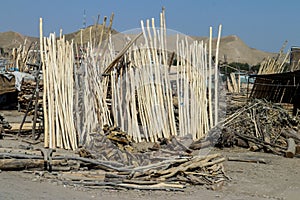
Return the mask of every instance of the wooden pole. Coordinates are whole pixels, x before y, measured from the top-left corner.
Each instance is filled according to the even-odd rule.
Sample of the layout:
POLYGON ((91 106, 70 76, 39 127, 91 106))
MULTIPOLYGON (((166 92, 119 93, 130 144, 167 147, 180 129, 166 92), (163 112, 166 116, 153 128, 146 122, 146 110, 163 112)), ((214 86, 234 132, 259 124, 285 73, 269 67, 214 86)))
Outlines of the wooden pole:
POLYGON ((209 57, 208 64, 209 62, 208 71, 208 98, 209 116, 209 121, 210 127, 211 129, 214 125, 213 117, 212 98, 212 27, 210 27, 209 32, 209 57))
POLYGON ((106 23, 107 17, 105 16, 103 20, 101 33, 100 36, 98 47, 100 50, 102 42, 103 38, 104 31, 106 28, 106 23))
POLYGON ((49 143, 48 136, 49 138, 48 121, 47 102, 47 89, 46 85, 47 85, 46 75, 46 71, 45 66, 44 59, 43 36, 43 20, 44 19, 40 18, 40 54, 42 67, 43 73, 43 104, 44 122, 44 145, 45 147, 49 147, 49 143))
POLYGON ((219 25, 219 29, 217 42, 216 51, 215 69, 215 79, 214 83, 215 87, 215 102, 214 109, 215 113, 214 120, 214 124, 215 126, 218 122, 218 115, 219 101, 218 96, 219 98, 218 92, 219 94, 219 81, 218 83, 219 75, 219 57, 219 48, 221 35, 222 25, 219 25))

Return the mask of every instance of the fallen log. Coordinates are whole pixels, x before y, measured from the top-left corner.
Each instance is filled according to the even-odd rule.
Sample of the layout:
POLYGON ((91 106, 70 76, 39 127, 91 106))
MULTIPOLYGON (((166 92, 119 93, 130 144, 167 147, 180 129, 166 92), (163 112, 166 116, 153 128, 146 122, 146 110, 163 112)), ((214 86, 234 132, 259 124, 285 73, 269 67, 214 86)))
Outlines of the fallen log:
POLYGON ((263 148, 261 146, 256 144, 252 142, 249 142, 249 150, 254 152, 257 151, 261 150, 263 148))
MULTIPOLYGON (((103 161, 97 160, 86 158, 70 156, 64 155, 66 156, 58 156, 51 158, 54 160, 73 160, 80 161, 94 165, 101 169, 105 170, 106 171, 130 171, 130 169, 116 167, 113 165, 117 162, 103 161)), ((123 164, 117 163, 121 165, 123 164)))
POLYGON ((24 159, 1 159, 0 162, 0 170, 6 171, 7 170, 21 170, 33 168, 39 168, 43 169, 44 167, 44 161, 42 160, 24 159))
POLYGON ((226 159, 224 158, 218 158, 221 156, 218 154, 212 154, 214 155, 209 155, 205 157, 196 157, 176 167, 173 167, 169 169, 163 170, 159 172, 158 173, 160 177, 160 179, 166 179, 171 177, 175 175, 179 172, 183 172, 192 170, 203 167, 211 166, 216 164, 221 163, 226 159), (217 160, 210 161, 216 158, 217 160))
MULTIPOLYGON (((76 184, 90 187, 91 186, 99 186, 104 187, 102 186, 117 188, 133 189, 144 190, 156 190, 175 191, 184 191, 182 190, 186 187, 184 185, 180 184, 167 183, 161 182, 157 184, 146 185, 130 184, 124 183, 106 182, 96 182, 82 181, 78 181, 76 182, 72 182, 76 184)), ((68 185, 68 182, 64 182, 67 183, 68 185)))
POLYGON ((24 155, 22 154, 29 155, 41 155, 41 151, 37 150, 29 150, 21 149, 5 148, 0 148, 0 153, 6 153, 15 154, 19 154, 24 155))
POLYGON ((227 160, 230 161, 242 162, 255 163, 267 164, 268 163, 265 159, 261 158, 253 157, 231 157, 233 156, 229 157, 228 156, 227 160))
MULTIPOLYGON (((0 159, 0 170, 7 171, 13 171, 24 170, 33 169, 44 170, 44 160, 40 159, 24 159, 10 158, 8 159, 0 159)), ((70 170, 72 166, 74 166, 77 164, 75 163, 67 163, 69 166, 65 166, 67 161, 52 161, 52 166, 53 164, 52 171, 58 170, 59 171, 63 169, 66 170, 66 167, 70 167, 68 169, 70 170)))
POLYGON ((292 129, 287 129, 289 130, 283 130, 282 129, 281 134, 287 138, 292 138, 299 143, 300 143, 300 134, 296 131, 292 129))
POLYGON ((275 154, 280 155, 282 155, 284 152, 284 147, 283 147, 279 145, 266 142, 267 141, 260 140, 257 138, 247 135, 239 133, 234 133, 239 137, 252 142, 258 145, 266 148, 267 149, 268 149, 275 154), (275 149, 276 148, 278 149, 275 149))
POLYGON ((80 173, 80 171, 78 172, 63 172, 61 176, 62 180, 75 181, 95 181, 93 182, 100 181, 104 181, 105 179, 105 172, 102 174, 92 174, 80 173))
POLYGON ((296 153, 296 146, 295 142, 293 138, 288 138, 288 140, 287 138, 288 148, 285 155, 286 155, 287 158, 293 158, 296 153))
POLYGON ((9 153, 0 153, 0 159, 6 159, 10 158, 13 159, 32 159, 30 160, 38 159, 43 160, 43 156, 41 155, 29 155, 25 154, 9 153))

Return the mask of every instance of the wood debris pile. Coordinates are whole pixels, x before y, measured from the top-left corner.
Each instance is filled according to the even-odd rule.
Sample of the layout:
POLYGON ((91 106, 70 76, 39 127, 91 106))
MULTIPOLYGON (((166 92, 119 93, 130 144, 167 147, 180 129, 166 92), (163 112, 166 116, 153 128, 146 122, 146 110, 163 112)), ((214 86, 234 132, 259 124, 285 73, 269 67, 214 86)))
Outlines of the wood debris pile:
MULTIPOLYGON (((133 189, 156 190, 180 190, 189 185, 205 185, 212 188, 219 184, 222 184, 229 179, 224 173, 222 162, 226 159, 218 154, 214 154, 207 156, 169 157, 170 158, 158 158, 159 161, 147 165, 137 166, 138 167, 132 166, 114 167, 113 169, 108 170, 100 180, 95 177, 94 180, 92 175, 87 179, 75 180, 71 178, 65 179, 65 184, 67 183, 71 185, 96 186, 103 186, 133 189)), ((76 171, 72 176, 76 175, 76 171)))
MULTIPOLYGON (((34 91, 35 93, 36 85, 36 81, 30 80, 23 80, 22 82, 21 91, 18 92, 18 99, 19 107, 20 111, 25 112, 26 112, 27 108, 28 110, 29 108, 28 115, 31 115, 34 111, 35 105, 35 96, 33 96, 34 91), (34 99, 32 99, 33 97, 34 99)), ((43 83, 41 80, 39 83, 39 93, 40 93, 38 101, 38 107, 41 108, 42 108, 42 97, 43 87, 43 83)))
POLYGON ((238 146, 248 148, 253 151, 259 151, 270 152, 279 155, 284 155, 288 157, 292 157, 299 152, 300 136, 299 131, 300 125, 300 120, 299 116, 293 116, 285 109, 279 105, 262 100, 255 99, 243 105, 239 105, 239 108, 233 107, 229 107, 228 111, 229 117, 225 120, 222 132, 218 145, 222 147, 230 147, 235 145, 238 146))
POLYGON ((190 185, 204 185, 210 189, 215 189, 222 186, 225 182, 229 180, 224 171, 223 164, 225 158, 219 154, 205 155, 200 155, 185 146, 192 142, 191 136, 180 139, 173 138, 155 143, 136 144, 131 141, 126 134, 116 128, 110 128, 104 136, 96 132, 93 142, 87 147, 83 147, 77 150, 76 155, 64 150, 55 151, 51 149, 37 148, 30 149, 32 150, 0 148, 0 170, 31 170, 27 172, 34 173, 38 172, 41 179, 48 179, 60 182, 66 185, 87 187, 92 188, 112 188, 117 189, 124 188, 129 189, 152 190, 166 190, 179 191, 190 185))
POLYGON ((149 142, 136 143, 132 141, 128 134, 122 131, 118 128, 111 128, 104 135, 94 134, 92 140, 86 148, 98 159, 117 162, 127 165, 137 166, 146 165, 171 157, 185 156, 190 157, 192 152, 187 146, 186 144, 190 144, 193 140, 191 135, 185 137, 181 139, 174 137, 167 139, 163 139, 158 142, 149 143, 149 142), (184 144, 183 139, 185 142, 184 144))

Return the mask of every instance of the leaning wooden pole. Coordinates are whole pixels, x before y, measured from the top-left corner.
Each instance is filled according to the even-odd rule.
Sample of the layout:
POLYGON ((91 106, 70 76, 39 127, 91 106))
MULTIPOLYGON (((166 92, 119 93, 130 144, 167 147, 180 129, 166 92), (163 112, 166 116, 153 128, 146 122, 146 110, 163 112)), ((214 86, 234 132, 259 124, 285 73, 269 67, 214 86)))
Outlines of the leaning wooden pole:
POLYGON ((43 22, 42 18, 40 18, 40 22, 39 26, 40 30, 40 54, 42 67, 43 73, 43 87, 44 85, 43 92, 43 105, 44 123, 44 146, 47 147, 49 146, 48 135, 49 135, 48 128, 48 118, 46 98, 47 97, 46 80, 46 71, 44 62, 43 45, 43 22))
POLYGON ((218 60, 219 52, 219 48, 221 33, 222 25, 219 25, 218 37, 217 42, 216 50, 215 65, 215 75, 214 79, 215 91, 215 101, 214 110, 215 114, 214 119, 214 124, 216 125, 218 122, 218 109, 219 105, 218 92, 218 85, 219 85, 218 81, 219 77, 218 66, 219 62, 218 64, 219 58, 218 60))
POLYGON ((208 69, 208 100, 209 116, 209 120, 210 128, 212 128, 214 123, 213 123, 212 106, 212 27, 210 27, 209 32, 209 57, 208 64, 209 62, 208 69))

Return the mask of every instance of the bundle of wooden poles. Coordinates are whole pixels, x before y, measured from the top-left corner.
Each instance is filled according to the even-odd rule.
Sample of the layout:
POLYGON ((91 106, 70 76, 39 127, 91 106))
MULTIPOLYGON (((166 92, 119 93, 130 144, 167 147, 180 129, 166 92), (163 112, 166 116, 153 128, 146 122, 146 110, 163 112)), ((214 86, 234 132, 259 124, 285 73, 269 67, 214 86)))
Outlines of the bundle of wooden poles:
POLYGON ((111 19, 108 31, 109 36, 106 42, 101 41, 96 47, 92 41, 85 46, 84 58, 80 64, 74 60, 74 44, 65 40, 62 34, 57 40, 52 33, 49 38, 43 38, 41 21, 41 49, 43 66, 44 92, 45 146, 53 148, 60 147, 68 149, 76 149, 78 144, 83 145, 90 141, 89 133, 101 131, 104 126, 110 126, 119 127, 123 130, 136 142, 149 141, 154 142, 161 138, 168 138, 172 136, 183 136, 191 134, 194 139, 200 139, 206 136, 209 130, 218 123, 219 87, 218 53, 221 33, 221 25, 219 29, 216 51, 216 61, 212 64, 212 28, 210 28, 210 39, 208 45, 203 42, 195 41, 189 43, 187 37, 180 40, 177 35, 176 48, 171 55, 167 47, 167 33, 164 8, 160 16, 160 27, 156 28, 154 19, 146 21, 146 27, 142 20, 141 25, 141 33, 124 46, 123 50, 116 55, 114 49, 113 37, 110 35, 111 19), (143 36, 142 42, 136 42, 139 36, 143 36), (170 75, 175 72, 175 76, 170 75))
POLYGON ((236 73, 230 73, 230 78, 231 79, 227 78, 227 86, 228 92, 233 93, 240 93, 241 87, 241 83, 240 85, 241 79, 240 81, 240 76, 239 74, 237 78, 235 74, 236 73))
MULTIPOLYGON (((171 136, 183 136, 188 134, 192 135, 194 139, 199 139, 204 137, 210 128, 217 124, 218 120, 218 61, 212 67, 212 47, 211 43, 212 39, 212 29, 210 29, 210 36, 209 54, 207 54, 207 46, 202 42, 195 41, 189 44, 186 37, 182 41, 177 38, 176 45, 177 47, 173 59, 177 61, 173 67, 170 52, 167 47, 167 36, 164 10, 161 14, 160 28, 156 28, 155 23, 153 18, 151 25, 149 20, 146 21, 146 28, 142 20, 141 25, 144 40, 144 44, 140 45, 133 45, 124 57, 125 63, 129 63, 124 70, 122 68, 120 73, 115 69, 112 74, 112 109, 114 120, 114 124, 119 126, 134 138, 135 141, 140 142, 144 140, 149 141, 156 141, 160 138, 168 138, 171 136), (171 77, 172 72, 176 74, 176 77, 171 77), (178 113, 173 112, 176 106, 178 113), (211 88, 214 81, 214 89, 211 88)), ((219 40, 218 39, 217 50, 218 51, 219 40)), ((221 26, 219 32, 219 39, 220 37, 221 26)))
POLYGON ((40 22, 41 34, 40 40, 43 68, 43 83, 44 87, 43 92, 44 130, 44 147, 55 148, 76 149, 78 144, 77 136, 77 132, 75 128, 73 111, 74 105, 73 97, 74 93, 74 81, 73 76, 74 60, 73 43, 65 40, 64 36, 61 35, 59 39, 56 39, 55 34, 50 34, 49 38, 42 38, 42 18, 40 22))
POLYGON ((265 59, 261 64, 260 68, 259 69, 258 74, 266 74, 281 73, 289 71, 296 70, 291 68, 292 66, 287 67, 286 64, 287 60, 289 57, 290 53, 289 51, 286 53, 283 52, 284 48, 286 47, 287 41, 285 41, 277 55, 274 57, 265 59))

